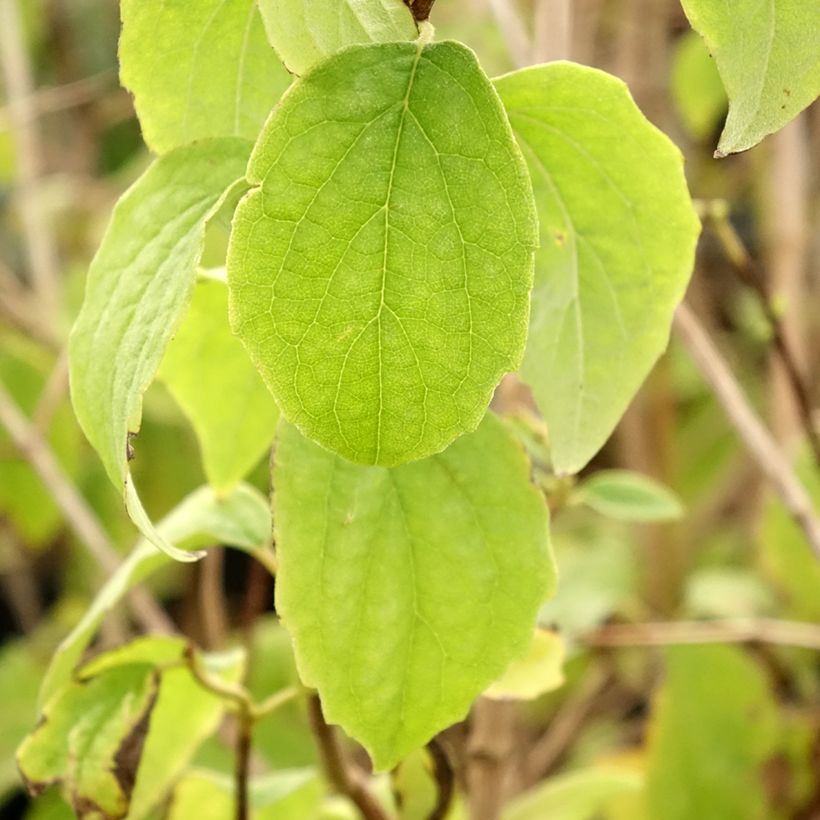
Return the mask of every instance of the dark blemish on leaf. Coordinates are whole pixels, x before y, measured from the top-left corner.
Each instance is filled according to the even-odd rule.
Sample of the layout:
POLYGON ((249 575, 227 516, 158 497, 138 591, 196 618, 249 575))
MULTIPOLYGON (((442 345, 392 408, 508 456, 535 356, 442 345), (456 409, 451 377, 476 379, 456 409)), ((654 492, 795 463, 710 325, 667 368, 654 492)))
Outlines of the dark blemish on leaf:
POLYGON ((559 247, 563 247, 565 245, 567 237, 565 232, 558 230, 554 232, 554 236, 556 243, 559 247))
POLYGON ((783 92, 787 97, 792 95, 790 89, 784 87, 783 92))

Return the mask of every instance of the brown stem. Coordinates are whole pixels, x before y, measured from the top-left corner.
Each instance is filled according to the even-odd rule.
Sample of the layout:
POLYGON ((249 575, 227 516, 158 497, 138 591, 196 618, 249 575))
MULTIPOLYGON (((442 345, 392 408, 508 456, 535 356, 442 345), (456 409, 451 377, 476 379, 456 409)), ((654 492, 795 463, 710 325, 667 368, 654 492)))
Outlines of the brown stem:
POLYGON ((236 820, 248 820, 250 816, 249 799, 249 781, 253 720, 251 716, 243 710, 238 717, 238 727, 236 743, 236 770, 235 774, 236 784, 236 820))
POLYGON ((473 705, 471 732, 468 747, 468 783, 469 815, 472 820, 497 820, 506 796, 510 753, 513 746, 513 735, 516 704, 511 701, 496 701, 481 697, 473 705))
POLYGON ((333 788, 350 799, 357 807, 365 820, 389 820, 389 816, 370 791, 363 773, 353 767, 346 761, 337 736, 333 728, 325 720, 318 695, 313 695, 308 698, 308 713, 310 726, 314 736, 324 772, 333 788))
POLYGON ((427 820, 444 820, 447 814, 453 799, 455 787, 455 774, 444 746, 438 738, 434 738, 426 745, 433 763, 433 773, 437 789, 437 798, 435 806, 429 815, 427 820))

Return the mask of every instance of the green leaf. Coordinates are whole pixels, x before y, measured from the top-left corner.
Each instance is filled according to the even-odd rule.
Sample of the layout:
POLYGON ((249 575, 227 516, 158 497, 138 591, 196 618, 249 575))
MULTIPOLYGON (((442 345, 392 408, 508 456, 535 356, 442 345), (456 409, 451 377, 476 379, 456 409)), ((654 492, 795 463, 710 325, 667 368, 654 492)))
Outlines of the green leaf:
POLYGON ((699 140, 709 136, 726 110, 727 98, 714 61, 700 37, 694 32, 688 31, 676 43, 673 55, 672 73, 670 87, 676 107, 684 124, 692 135, 699 140))
POLYGON ((37 795, 50 785, 61 784, 79 818, 122 818, 126 815, 135 780, 135 771, 141 757, 146 735, 158 692, 159 675, 151 665, 136 664, 115 668, 98 677, 66 687, 46 705, 40 724, 21 746, 17 756, 18 766, 30 792, 37 795))
POLYGON ((656 700, 651 723, 647 793, 650 817, 662 817, 666 820, 731 820, 750 820, 772 816, 768 811, 761 774, 764 763, 775 751, 777 724, 777 708, 761 671, 743 651, 733 647, 715 645, 678 647, 666 651, 666 678, 664 686, 656 700))
POLYGON ((751 148, 766 136, 779 129, 815 100, 820 92, 820 18, 816 0, 739 0, 729 3, 712 0, 681 0, 684 10, 693 28, 701 34, 715 60, 729 99, 729 113, 715 156, 724 156, 751 148))
MULTIPOLYGON (((503 812, 502 820, 588 820, 599 817, 613 800, 626 794, 640 791, 643 784, 642 776, 634 772, 601 766, 552 777, 537 787, 515 798, 503 812)), ((667 817, 662 813, 659 817, 667 817)))
POLYGON ((191 304, 175 337, 169 344, 158 374, 182 409, 190 419, 199 439, 205 472, 212 487, 219 493, 228 491, 251 470, 272 442, 278 417, 277 407, 241 344, 231 332, 228 323, 228 299, 226 286, 212 280, 202 280, 196 287, 191 304))
MULTIPOLYGON (((246 485, 239 485, 230 496, 218 498, 210 488, 201 488, 190 495, 157 526, 164 540, 178 545, 185 544, 188 548, 215 543, 228 544, 247 551, 259 560, 265 561, 266 546, 270 539, 271 519, 267 501, 258 491, 246 485)), ((158 551, 144 538, 102 588, 80 621, 60 645, 54 655, 41 687, 40 700, 41 705, 55 695, 72 677, 72 673, 106 615, 123 597, 127 591, 171 560, 168 555, 158 551)))
POLYGON ((579 486, 575 499, 605 516, 618 520, 634 522, 656 522, 674 520, 683 516, 684 508, 678 497, 666 487, 648 476, 626 470, 608 470, 597 472, 579 486))
POLYGON ((236 136, 254 140, 271 109, 291 81, 267 40, 255 0, 198 0, 194 2, 168 2, 164 0, 121 0, 122 32, 119 50, 121 83, 133 93, 145 141, 157 154, 204 138, 236 136))
POLYGON ((294 639, 297 661, 304 684, 318 688, 327 717, 366 746, 378 770, 387 770, 438 731, 463 718, 474 698, 503 673, 510 661, 527 653, 537 609, 553 583, 554 573, 548 546, 547 513, 542 497, 529 482, 526 457, 501 423, 489 415, 475 433, 463 437, 440 455, 393 469, 354 465, 307 440, 288 424, 281 424, 274 466, 274 515, 279 566, 276 590, 278 611, 294 639))
POLYGON ((557 689, 564 684, 563 668, 565 657, 565 647, 560 634, 549 630, 538 629, 534 634, 529 651, 524 658, 513 660, 502 677, 491 685, 484 693, 487 698, 500 699, 532 700, 547 692, 557 689))
POLYGON ((411 12, 402 0, 259 0, 259 6, 269 39, 289 70, 296 75, 303 75, 315 64, 348 46, 359 44, 413 40, 418 34, 411 12))
POLYGON ((681 155, 672 143, 643 117, 622 82, 603 72, 569 63, 557 63, 521 70, 495 81, 530 168, 540 217, 541 245, 537 257, 529 340, 522 371, 548 424, 554 468, 561 474, 579 471, 604 443, 668 341, 673 312, 682 297, 692 270, 699 227, 684 180, 681 155))
POLYGON ((208 140, 176 151, 156 161, 119 201, 88 275, 84 305, 72 331, 69 348, 72 401, 82 429, 99 454, 114 485, 123 493, 130 516, 148 539, 178 560, 196 560, 196 555, 175 550, 155 530, 143 508, 129 474, 127 453, 129 435, 138 432, 143 394, 154 377, 164 351, 190 299, 208 220, 217 212, 221 201, 243 175, 250 145, 242 139, 208 140))
POLYGON ((355 462, 390 466, 436 453, 479 424, 501 375, 518 367, 525 343, 536 224, 529 179, 499 101, 471 52, 454 42, 424 46, 420 43, 354 46, 333 57, 296 82, 268 122, 249 164, 249 180, 256 186, 236 211, 228 258, 231 321, 287 418, 311 439, 355 462))

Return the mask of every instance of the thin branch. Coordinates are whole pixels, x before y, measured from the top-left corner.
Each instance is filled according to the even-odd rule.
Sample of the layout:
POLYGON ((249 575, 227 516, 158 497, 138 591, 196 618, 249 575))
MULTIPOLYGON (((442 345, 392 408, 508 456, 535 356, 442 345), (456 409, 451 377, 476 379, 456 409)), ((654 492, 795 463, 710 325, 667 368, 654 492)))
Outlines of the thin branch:
MULTIPOLYGON (((39 476, 62 512, 67 523, 107 575, 113 574, 120 565, 120 559, 92 509, 74 486, 57 461, 47 443, 39 432, 26 418, 0 381, 0 423, 6 428, 13 443, 39 476)), ((136 619, 146 631, 175 632, 173 624, 156 602, 142 588, 134 588, 128 594, 136 619)))
POLYGON ((517 706, 514 701, 495 701, 481 696, 473 705, 470 735, 468 743, 468 784, 469 815, 472 820, 497 820, 507 793, 507 782, 510 769, 510 755, 514 746, 514 725, 517 706))
POLYGON ((379 803, 368 787, 365 775, 346 761, 338 738, 333 728, 325 721, 320 701, 317 695, 313 695, 308 698, 308 713, 310 726, 314 736, 324 772, 329 782, 339 793, 348 797, 356 806, 366 820, 389 820, 389 815, 379 803))
POLYGON ((438 738, 434 738, 426 744, 433 763, 433 774, 437 790, 436 804, 426 820, 443 820, 447 815, 451 805, 455 790, 455 774, 444 746, 438 738))
POLYGON ((787 458, 752 407, 729 367, 689 306, 682 303, 675 315, 674 328, 705 380, 709 383, 748 451, 772 485, 784 505, 803 532, 813 552, 820 560, 820 521, 813 507, 809 494, 795 473, 787 458))
POLYGON ((812 623, 759 618, 705 620, 632 624, 613 624, 605 626, 585 635, 582 640, 588 647, 645 647, 673 645, 724 643, 764 643, 820 650, 820 626, 812 623))
POLYGON ((532 52, 532 59, 533 63, 570 59, 572 22, 572 0, 536 0, 534 15, 534 32, 532 52))
POLYGON ((33 81, 22 29, 18 0, 0 0, 0 55, 8 103, 8 113, 18 157, 17 163, 22 223, 29 259, 32 285, 47 316, 52 316, 56 313, 58 264, 55 243, 36 187, 41 171, 42 151, 38 127, 32 109, 33 81))
POLYGON ((68 351, 65 347, 60 353, 50 375, 43 388, 32 416, 32 425, 40 434, 45 435, 56 411, 67 393, 69 385, 68 374, 69 370, 68 351))
POLYGON ((532 48, 529 35, 522 19, 511 0, 486 0, 494 16, 504 38, 511 59, 516 68, 528 66, 532 48))

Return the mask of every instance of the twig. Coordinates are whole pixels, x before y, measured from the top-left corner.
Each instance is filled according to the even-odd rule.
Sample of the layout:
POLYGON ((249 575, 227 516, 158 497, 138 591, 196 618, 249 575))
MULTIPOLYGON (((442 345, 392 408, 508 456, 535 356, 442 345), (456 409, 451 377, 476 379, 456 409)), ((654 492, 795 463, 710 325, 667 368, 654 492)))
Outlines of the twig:
POLYGON ((368 787, 364 774, 350 765, 345 759, 337 736, 333 728, 325 721, 320 701, 317 695, 313 695, 308 698, 308 713, 310 726, 314 736, 321 761, 327 779, 339 793, 348 797, 356 806, 366 820, 389 820, 389 816, 376 799, 368 787))
POLYGON ((688 305, 682 304, 675 315, 674 327, 704 378, 710 385, 751 456, 771 483, 786 508, 800 527, 816 556, 820 560, 820 523, 809 496, 786 457, 753 409, 727 364, 688 305))
POLYGON ((811 397, 796 357, 786 336, 781 319, 773 307, 765 282, 765 276, 749 253, 729 219, 727 205, 721 200, 709 202, 704 214, 708 219, 728 259, 744 283, 755 292, 770 330, 775 351, 783 367, 783 371, 795 400, 803 428, 813 452, 815 460, 820 466, 820 434, 815 423, 811 397))
POLYGON ((585 645, 595 647, 649 647, 682 644, 737 643, 764 643, 820 650, 820 626, 812 623, 759 618, 707 620, 607 625, 583 636, 582 641, 585 645))
POLYGON ((496 701, 481 697, 473 705, 470 737, 468 743, 468 785, 469 815, 472 820, 497 820, 507 792, 507 777, 509 773, 509 760, 513 745, 513 733, 516 705, 514 701, 496 701))
POLYGON ((455 788, 455 775, 444 746, 438 738, 434 738, 426 744, 433 763, 433 774, 437 790, 436 804, 426 820, 442 820, 446 817, 453 799, 455 788))
POLYGON ((224 549, 219 546, 208 551, 204 559, 200 562, 198 584, 200 618, 205 639, 204 643, 207 648, 213 650, 223 646, 228 629, 228 619, 223 588, 224 549))
POLYGON ((517 69, 528 65, 532 49, 530 38, 521 17, 510 0, 486 0, 493 14, 505 40, 512 61, 517 69))
MULTIPOLYGON (((1 382, 0 385, 0 422, 7 430, 12 441, 40 477, 65 517, 66 521, 107 575, 114 574, 121 561, 93 511, 65 474, 43 437, 27 420, 1 382)), ((142 588, 134 588, 128 594, 136 619, 146 631, 175 632, 173 624, 156 602, 142 588)))
POLYGON ((60 353, 50 375, 43 388, 32 416, 32 425, 40 434, 45 435, 50 425, 53 416, 67 392, 69 384, 68 377, 68 351, 65 347, 60 353))
POLYGON ((537 63, 558 60, 569 59, 571 47, 572 11, 572 0, 536 0, 534 16, 534 32, 532 52, 532 62, 537 63))
POLYGON ((18 157, 17 161, 22 223, 29 259, 32 285, 38 296, 41 310, 50 317, 55 315, 57 300, 57 253, 46 215, 43 211, 37 189, 37 181, 40 174, 42 152, 37 124, 32 109, 33 82, 22 29, 18 0, 0 0, 0 54, 8 102, 8 113, 18 157))

